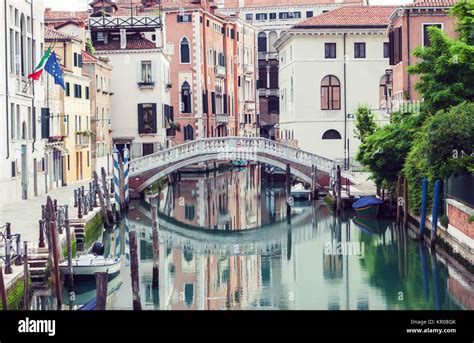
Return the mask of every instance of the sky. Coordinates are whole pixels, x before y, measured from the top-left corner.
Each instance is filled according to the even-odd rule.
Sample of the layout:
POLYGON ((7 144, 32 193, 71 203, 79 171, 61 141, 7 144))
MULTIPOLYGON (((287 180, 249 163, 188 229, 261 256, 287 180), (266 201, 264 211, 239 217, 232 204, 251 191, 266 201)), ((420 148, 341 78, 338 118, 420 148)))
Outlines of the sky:
MULTIPOLYGON (((54 10, 72 10, 70 11, 79 10, 86 10, 90 1, 91 0, 45 0, 45 6, 46 8, 50 7, 54 10)), ((370 5, 396 5, 408 3, 413 2, 412 0, 369 0, 370 5)))

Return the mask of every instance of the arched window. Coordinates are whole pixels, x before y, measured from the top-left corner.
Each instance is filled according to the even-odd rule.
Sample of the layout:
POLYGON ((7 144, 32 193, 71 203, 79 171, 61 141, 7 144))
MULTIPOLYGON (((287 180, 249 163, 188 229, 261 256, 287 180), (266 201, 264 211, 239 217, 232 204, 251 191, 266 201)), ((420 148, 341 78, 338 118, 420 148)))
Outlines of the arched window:
POLYGON ((340 83, 337 77, 331 75, 327 75, 329 76, 324 77, 321 83, 321 110, 340 110, 341 106, 340 105, 340 83))
POLYGON ((191 113, 191 89, 189 84, 186 80, 182 85, 181 90, 181 101, 182 105, 181 112, 184 113, 191 113))
POLYGON ((260 32, 258 35, 258 52, 266 52, 267 50, 267 37, 265 32, 260 32))
POLYGON ((189 43, 188 39, 184 37, 181 41, 180 46, 180 58, 181 63, 190 63, 190 50, 189 43))
POLYGON ((192 126, 190 125, 186 125, 184 128, 184 140, 194 140, 194 130, 192 126))
POLYGON ((334 139, 341 139, 341 135, 340 134, 337 130, 331 129, 325 132, 322 137, 323 140, 334 139))
POLYGON ((276 52, 275 44, 278 38, 278 36, 276 32, 275 31, 271 31, 269 35, 269 51, 272 52, 276 52))

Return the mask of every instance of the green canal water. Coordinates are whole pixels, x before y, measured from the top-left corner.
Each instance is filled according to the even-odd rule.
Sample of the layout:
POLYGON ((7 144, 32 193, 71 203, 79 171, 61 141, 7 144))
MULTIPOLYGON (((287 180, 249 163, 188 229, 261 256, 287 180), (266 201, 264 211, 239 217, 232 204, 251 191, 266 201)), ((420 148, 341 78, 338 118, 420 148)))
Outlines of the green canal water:
MULTIPOLYGON (((120 274, 109 282, 108 309, 127 310, 132 309, 132 297, 127 233, 132 229, 137 231, 140 281, 140 293, 143 309, 160 310, 278 309, 351 310, 442 310, 473 309, 473 286, 447 261, 423 244, 411 239, 408 232, 387 221, 365 221, 348 212, 337 218, 323 201, 312 203, 297 200, 292 208, 290 219, 286 217, 286 206, 283 184, 267 182, 261 178, 262 168, 257 165, 240 170, 228 170, 205 174, 182 174, 177 184, 162 189, 159 202, 160 232, 159 287, 152 288, 152 266, 151 211, 148 200, 150 194, 145 194, 145 200, 131 202, 127 219, 111 231, 104 233, 103 241, 108 255, 121 254, 123 262, 120 274)), ((94 282, 76 282, 76 304, 81 305, 95 296, 94 282)))

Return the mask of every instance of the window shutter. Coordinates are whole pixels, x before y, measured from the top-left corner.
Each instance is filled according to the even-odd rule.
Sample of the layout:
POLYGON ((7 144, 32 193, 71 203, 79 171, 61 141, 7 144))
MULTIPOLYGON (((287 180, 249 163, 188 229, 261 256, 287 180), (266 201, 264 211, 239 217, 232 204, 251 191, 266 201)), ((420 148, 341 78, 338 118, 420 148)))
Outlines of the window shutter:
POLYGON ((227 94, 224 94, 223 99, 223 113, 226 114, 227 114, 227 94))
POLYGON ((216 112, 216 97, 215 92, 211 92, 211 98, 212 110, 212 114, 215 114, 216 112))
POLYGON ((157 73, 157 70, 155 68, 155 62, 152 58, 151 63, 151 80, 152 82, 156 82, 158 81, 156 77, 157 73))
POLYGON ((169 107, 170 115, 170 120, 174 122, 174 107, 172 106, 169 107))
POLYGON ((395 64, 394 61, 394 33, 392 30, 389 34, 389 63, 390 65, 394 65, 395 64))
POLYGON ((49 138, 50 132, 50 123, 49 112, 49 108, 41 108, 41 137, 42 139, 49 138))
POLYGON ((144 133, 144 127, 143 108, 143 104, 138 104, 138 112, 137 110, 138 118, 138 133, 144 133))
POLYGON ((202 96, 203 96, 203 112, 207 114, 208 114, 208 98, 207 93, 208 95, 207 91, 205 92, 204 92, 202 96))
POLYGON ((156 103, 153 103, 152 106, 152 133, 157 133, 157 108, 156 103))
POLYGON ((74 66, 77 67, 77 53, 75 53, 73 54, 74 62, 74 66))

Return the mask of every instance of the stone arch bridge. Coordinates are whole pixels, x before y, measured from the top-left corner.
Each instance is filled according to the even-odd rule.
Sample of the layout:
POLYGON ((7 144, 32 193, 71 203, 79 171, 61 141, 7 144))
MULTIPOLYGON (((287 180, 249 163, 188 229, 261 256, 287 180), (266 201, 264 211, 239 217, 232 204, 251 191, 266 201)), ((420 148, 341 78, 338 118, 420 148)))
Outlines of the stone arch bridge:
MULTIPOLYGON (((285 170, 288 164, 292 174, 314 188, 324 189, 330 186, 331 178, 335 175, 336 161, 328 158, 304 151, 300 149, 264 138, 256 137, 219 137, 191 141, 168 149, 159 151, 149 155, 131 160, 129 166, 129 188, 132 195, 137 195, 158 180, 166 175, 186 166, 204 162, 245 160, 265 163, 285 170)), ((342 177, 343 184, 351 177, 343 172, 342 177)))

